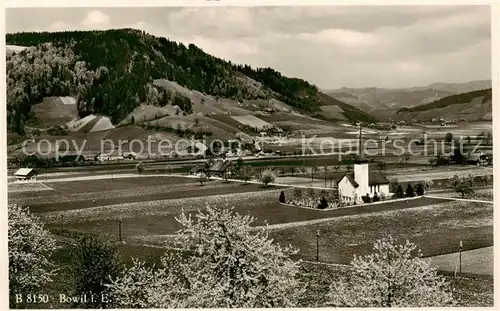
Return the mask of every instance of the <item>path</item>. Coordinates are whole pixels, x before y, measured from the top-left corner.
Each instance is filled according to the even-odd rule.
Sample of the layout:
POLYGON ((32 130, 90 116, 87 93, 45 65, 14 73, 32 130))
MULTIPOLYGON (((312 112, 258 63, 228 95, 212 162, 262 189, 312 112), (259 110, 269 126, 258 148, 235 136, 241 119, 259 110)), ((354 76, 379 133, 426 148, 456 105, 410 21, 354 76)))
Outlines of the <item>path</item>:
POLYGON ((434 196, 430 195, 426 195, 426 197, 431 198, 435 198, 439 199, 444 198, 451 200, 459 201, 472 202, 483 203, 491 204, 495 203, 492 201, 482 200, 472 199, 456 198, 450 197, 434 196))

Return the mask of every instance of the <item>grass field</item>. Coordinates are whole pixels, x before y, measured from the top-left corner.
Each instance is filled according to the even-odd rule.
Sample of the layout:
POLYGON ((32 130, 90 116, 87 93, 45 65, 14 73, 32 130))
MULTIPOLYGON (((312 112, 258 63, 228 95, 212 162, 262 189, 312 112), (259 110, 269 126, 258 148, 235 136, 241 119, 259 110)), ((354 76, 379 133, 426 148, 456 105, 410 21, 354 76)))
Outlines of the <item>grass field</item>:
MULTIPOLYGON (((461 269, 462 273, 484 275, 489 275, 493 276, 493 247, 485 247, 481 248, 462 252, 462 267, 461 269)), ((459 273, 458 265, 459 267, 459 252, 431 257, 431 264, 440 270, 459 273)))
MULTIPOLYGON (((453 202, 446 199, 420 198, 403 202, 391 202, 324 211, 283 206, 278 203, 278 197, 282 189, 276 187, 264 188, 259 185, 212 181, 200 186, 196 179, 177 177, 139 177, 126 179, 46 183, 55 190, 26 193, 9 192, 9 203, 29 204, 32 210, 46 223, 46 227, 63 239, 80 233, 95 232, 109 235, 111 239, 118 239, 119 220, 122 220, 121 231, 125 244, 118 246, 122 259, 129 262, 132 256, 154 263, 167 249, 163 248, 180 227, 175 218, 183 211, 192 213, 208 204, 231 207, 240 214, 249 214, 255 217, 255 226, 268 225, 270 237, 282 245, 290 244, 300 250, 295 258, 314 261, 316 254, 316 234, 319 229, 319 253, 321 262, 340 263, 345 264, 350 262, 355 254, 364 255, 371 253, 373 244, 377 239, 390 234, 402 242, 407 239, 417 244, 422 250, 423 256, 433 256, 455 252, 459 241, 464 241, 464 251, 493 245, 492 205, 466 202, 453 202)), ((491 305, 491 289, 472 277, 461 280, 457 287, 465 305, 491 305)), ((324 290, 324 275, 339 275, 325 268, 320 272, 312 266, 306 266, 301 276, 312 281, 304 299, 312 301, 313 295, 324 290)), ((67 247, 57 253, 61 261, 71 261, 67 247)), ((62 272, 59 288, 52 289, 60 292, 68 283, 62 272)), ((315 299, 320 307, 323 299, 315 299)))

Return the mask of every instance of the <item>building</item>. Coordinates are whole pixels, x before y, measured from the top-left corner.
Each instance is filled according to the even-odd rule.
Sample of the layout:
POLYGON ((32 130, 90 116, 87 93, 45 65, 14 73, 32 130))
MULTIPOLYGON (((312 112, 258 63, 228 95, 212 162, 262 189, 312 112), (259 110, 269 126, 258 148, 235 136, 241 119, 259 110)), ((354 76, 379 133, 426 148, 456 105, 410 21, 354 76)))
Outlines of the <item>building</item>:
POLYGON ((357 204, 362 203, 362 197, 366 195, 373 197, 375 194, 379 197, 390 197, 389 186, 389 181, 383 173, 379 172, 369 172, 369 164, 366 162, 359 162, 354 164, 354 172, 347 172, 338 182, 339 197, 343 202, 350 203, 355 203, 357 204))
POLYGON ((225 177, 228 175, 230 175, 230 171, 233 165, 233 162, 229 160, 225 159, 226 160, 217 160, 212 163, 209 168, 208 171, 211 177, 212 176, 225 177))
POLYGON ((342 176, 342 177, 338 182, 338 194, 341 201, 348 203, 354 203, 358 204, 363 202, 362 197, 367 195, 371 197, 376 195, 379 197, 386 197, 390 196, 389 187, 389 181, 383 172, 370 172, 369 167, 369 163, 364 158, 364 147, 362 143, 362 132, 360 124, 358 151, 358 159, 354 164, 354 172, 348 172, 342 176))
POLYGON ((35 170, 31 168, 22 168, 20 169, 14 173, 14 176, 19 180, 36 180, 36 177, 39 173, 35 170))

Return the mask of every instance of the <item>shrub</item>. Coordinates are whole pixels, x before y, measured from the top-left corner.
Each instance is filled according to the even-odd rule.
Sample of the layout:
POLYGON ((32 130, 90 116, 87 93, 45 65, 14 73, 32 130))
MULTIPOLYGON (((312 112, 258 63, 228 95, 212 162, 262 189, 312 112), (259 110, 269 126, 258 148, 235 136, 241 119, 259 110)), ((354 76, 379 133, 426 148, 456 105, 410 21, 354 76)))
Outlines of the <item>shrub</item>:
POLYGON ((372 202, 376 202, 380 201, 380 199, 378 195, 376 194, 378 193, 375 193, 372 199, 372 202))
POLYGON ((276 179, 276 177, 272 171, 268 170, 266 171, 264 171, 261 176, 261 182, 266 186, 267 186, 271 183, 274 183, 276 179))
POLYGON ((415 195, 413 188, 409 182, 405 192, 405 196, 408 197, 414 197, 415 195))
POLYGON ((418 184, 417 184, 415 192, 416 192, 416 195, 420 196, 424 195, 425 190, 423 185, 420 183, 418 184))
POLYGON ((328 207, 328 203, 325 197, 324 196, 320 199, 320 203, 318 204, 318 208, 320 209, 324 209, 328 207))
POLYGON ((402 187, 399 183, 396 187, 394 194, 394 197, 397 198, 403 198, 405 195, 402 187))

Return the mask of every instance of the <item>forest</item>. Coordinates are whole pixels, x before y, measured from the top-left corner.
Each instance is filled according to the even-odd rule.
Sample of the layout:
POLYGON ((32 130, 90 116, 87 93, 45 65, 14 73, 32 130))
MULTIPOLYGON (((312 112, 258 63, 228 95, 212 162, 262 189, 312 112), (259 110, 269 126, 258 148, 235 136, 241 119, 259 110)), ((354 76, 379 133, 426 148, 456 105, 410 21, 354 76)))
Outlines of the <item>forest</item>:
POLYGON ((52 96, 73 96, 77 98, 78 110, 81 117, 92 113, 108 115, 115 124, 123 119, 141 103, 145 102, 157 105, 176 104, 186 113, 190 113, 190 100, 179 94, 173 94, 153 85, 154 79, 168 79, 190 89, 199 91, 209 95, 231 98, 237 100, 263 98, 276 98, 304 112, 312 113, 319 110, 321 101, 317 87, 303 80, 296 78, 289 78, 270 68, 260 68, 254 69, 247 65, 240 65, 209 55, 193 44, 186 45, 172 41, 166 38, 153 36, 131 28, 101 31, 29 32, 6 34, 6 44, 30 47, 7 57, 7 86, 8 129, 18 133, 24 132, 24 124, 30 117, 32 105, 40 102, 43 97, 52 96), (262 85, 257 91, 239 78, 244 74, 262 85))

